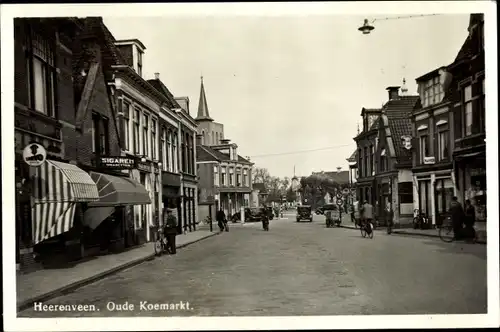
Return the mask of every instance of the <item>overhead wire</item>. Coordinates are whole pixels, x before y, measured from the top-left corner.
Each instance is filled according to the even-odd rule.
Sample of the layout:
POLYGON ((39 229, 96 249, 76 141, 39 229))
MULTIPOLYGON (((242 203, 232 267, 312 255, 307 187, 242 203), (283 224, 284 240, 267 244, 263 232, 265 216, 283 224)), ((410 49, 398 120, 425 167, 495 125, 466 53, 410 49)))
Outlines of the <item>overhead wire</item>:
POLYGON ((300 150, 287 152, 270 154, 266 154, 250 156, 248 157, 252 158, 256 158, 274 156, 278 156, 296 154, 314 152, 319 151, 330 150, 338 148, 352 146, 352 144, 347 144, 343 145, 340 145, 328 147, 314 149, 304 150, 300 150))

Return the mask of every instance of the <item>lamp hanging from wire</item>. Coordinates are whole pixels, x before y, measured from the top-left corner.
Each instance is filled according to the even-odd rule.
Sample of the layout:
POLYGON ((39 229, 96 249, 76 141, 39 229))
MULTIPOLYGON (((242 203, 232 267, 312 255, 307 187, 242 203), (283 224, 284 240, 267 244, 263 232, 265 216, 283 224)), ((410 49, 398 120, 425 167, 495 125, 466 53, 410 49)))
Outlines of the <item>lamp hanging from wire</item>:
POLYGON ((362 26, 357 29, 362 32, 364 34, 370 34, 372 30, 376 28, 372 25, 375 21, 394 20, 412 18, 428 16, 432 16, 441 15, 439 14, 425 14, 423 15, 412 15, 406 16, 390 17, 377 19, 373 19, 372 21, 367 20, 369 19, 364 19, 364 22, 362 26))

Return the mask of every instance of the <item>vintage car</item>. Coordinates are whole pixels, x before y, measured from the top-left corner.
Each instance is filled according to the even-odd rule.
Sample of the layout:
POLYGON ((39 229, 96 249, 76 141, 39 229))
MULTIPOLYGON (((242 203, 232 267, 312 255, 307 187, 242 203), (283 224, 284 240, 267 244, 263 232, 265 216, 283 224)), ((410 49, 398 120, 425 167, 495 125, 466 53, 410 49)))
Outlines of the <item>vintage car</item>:
POLYGON ((302 206, 298 206, 296 212, 296 218, 297 222, 301 221, 302 220, 307 220, 310 222, 314 221, 313 220, 312 210, 311 206, 307 205, 300 205, 302 206))
MULTIPOLYGON (((242 220, 241 219, 241 212, 239 211, 232 215, 231 220, 232 221, 234 222, 242 220)), ((245 208, 245 214, 247 220, 251 212, 250 213, 250 208, 245 208)))

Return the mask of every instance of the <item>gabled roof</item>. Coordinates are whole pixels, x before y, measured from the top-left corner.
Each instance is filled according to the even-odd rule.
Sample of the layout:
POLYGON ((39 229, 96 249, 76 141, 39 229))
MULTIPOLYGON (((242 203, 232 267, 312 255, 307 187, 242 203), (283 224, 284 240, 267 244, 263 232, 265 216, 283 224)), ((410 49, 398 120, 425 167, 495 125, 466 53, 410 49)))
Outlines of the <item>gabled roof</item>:
MULTIPOLYGON (((197 161, 219 161, 217 162, 226 161, 231 161, 230 156, 217 150, 205 145, 197 145, 197 161)), ((253 163, 242 157, 238 155, 238 162, 244 164, 253 165, 253 163)))
POLYGON ((357 149, 355 149, 349 158, 346 159, 347 161, 352 162, 356 162, 357 160, 357 149))
POLYGON ((162 93, 166 98, 167 100, 166 105, 171 109, 180 109, 181 107, 175 99, 173 95, 163 83, 161 80, 157 79, 151 79, 146 81, 152 85, 155 89, 162 93))
POLYGON ((390 153, 397 159, 398 163, 410 162, 412 157, 411 151, 404 148, 402 138, 402 136, 412 136, 412 128, 411 115, 413 110, 420 100, 419 96, 401 96, 400 99, 389 100, 384 106, 384 111, 382 116, 383 120, 383 124, 386 130, 386 137, 390 153))

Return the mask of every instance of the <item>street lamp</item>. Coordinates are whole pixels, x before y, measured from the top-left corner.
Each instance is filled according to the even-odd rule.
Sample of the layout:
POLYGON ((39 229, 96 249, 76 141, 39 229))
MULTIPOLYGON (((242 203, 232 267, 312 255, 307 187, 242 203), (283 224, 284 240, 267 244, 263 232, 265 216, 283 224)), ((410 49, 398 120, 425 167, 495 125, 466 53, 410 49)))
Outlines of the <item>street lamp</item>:
POLYGON ((441 15, 439 14, 428 14, 424 15, 415 15, 405 16, 395 17, 391 18, 391 17, 379 19, 374 19, 370 22, 368 19, 364 19, 364 22, 362 26, 357 29, 362 32, 364 34, 370 34, 373 29, 376 28, 372 25, 375 21, 390 20, 394 20, 401 19, 419 17, 428 16, 432 16, 441 15))

